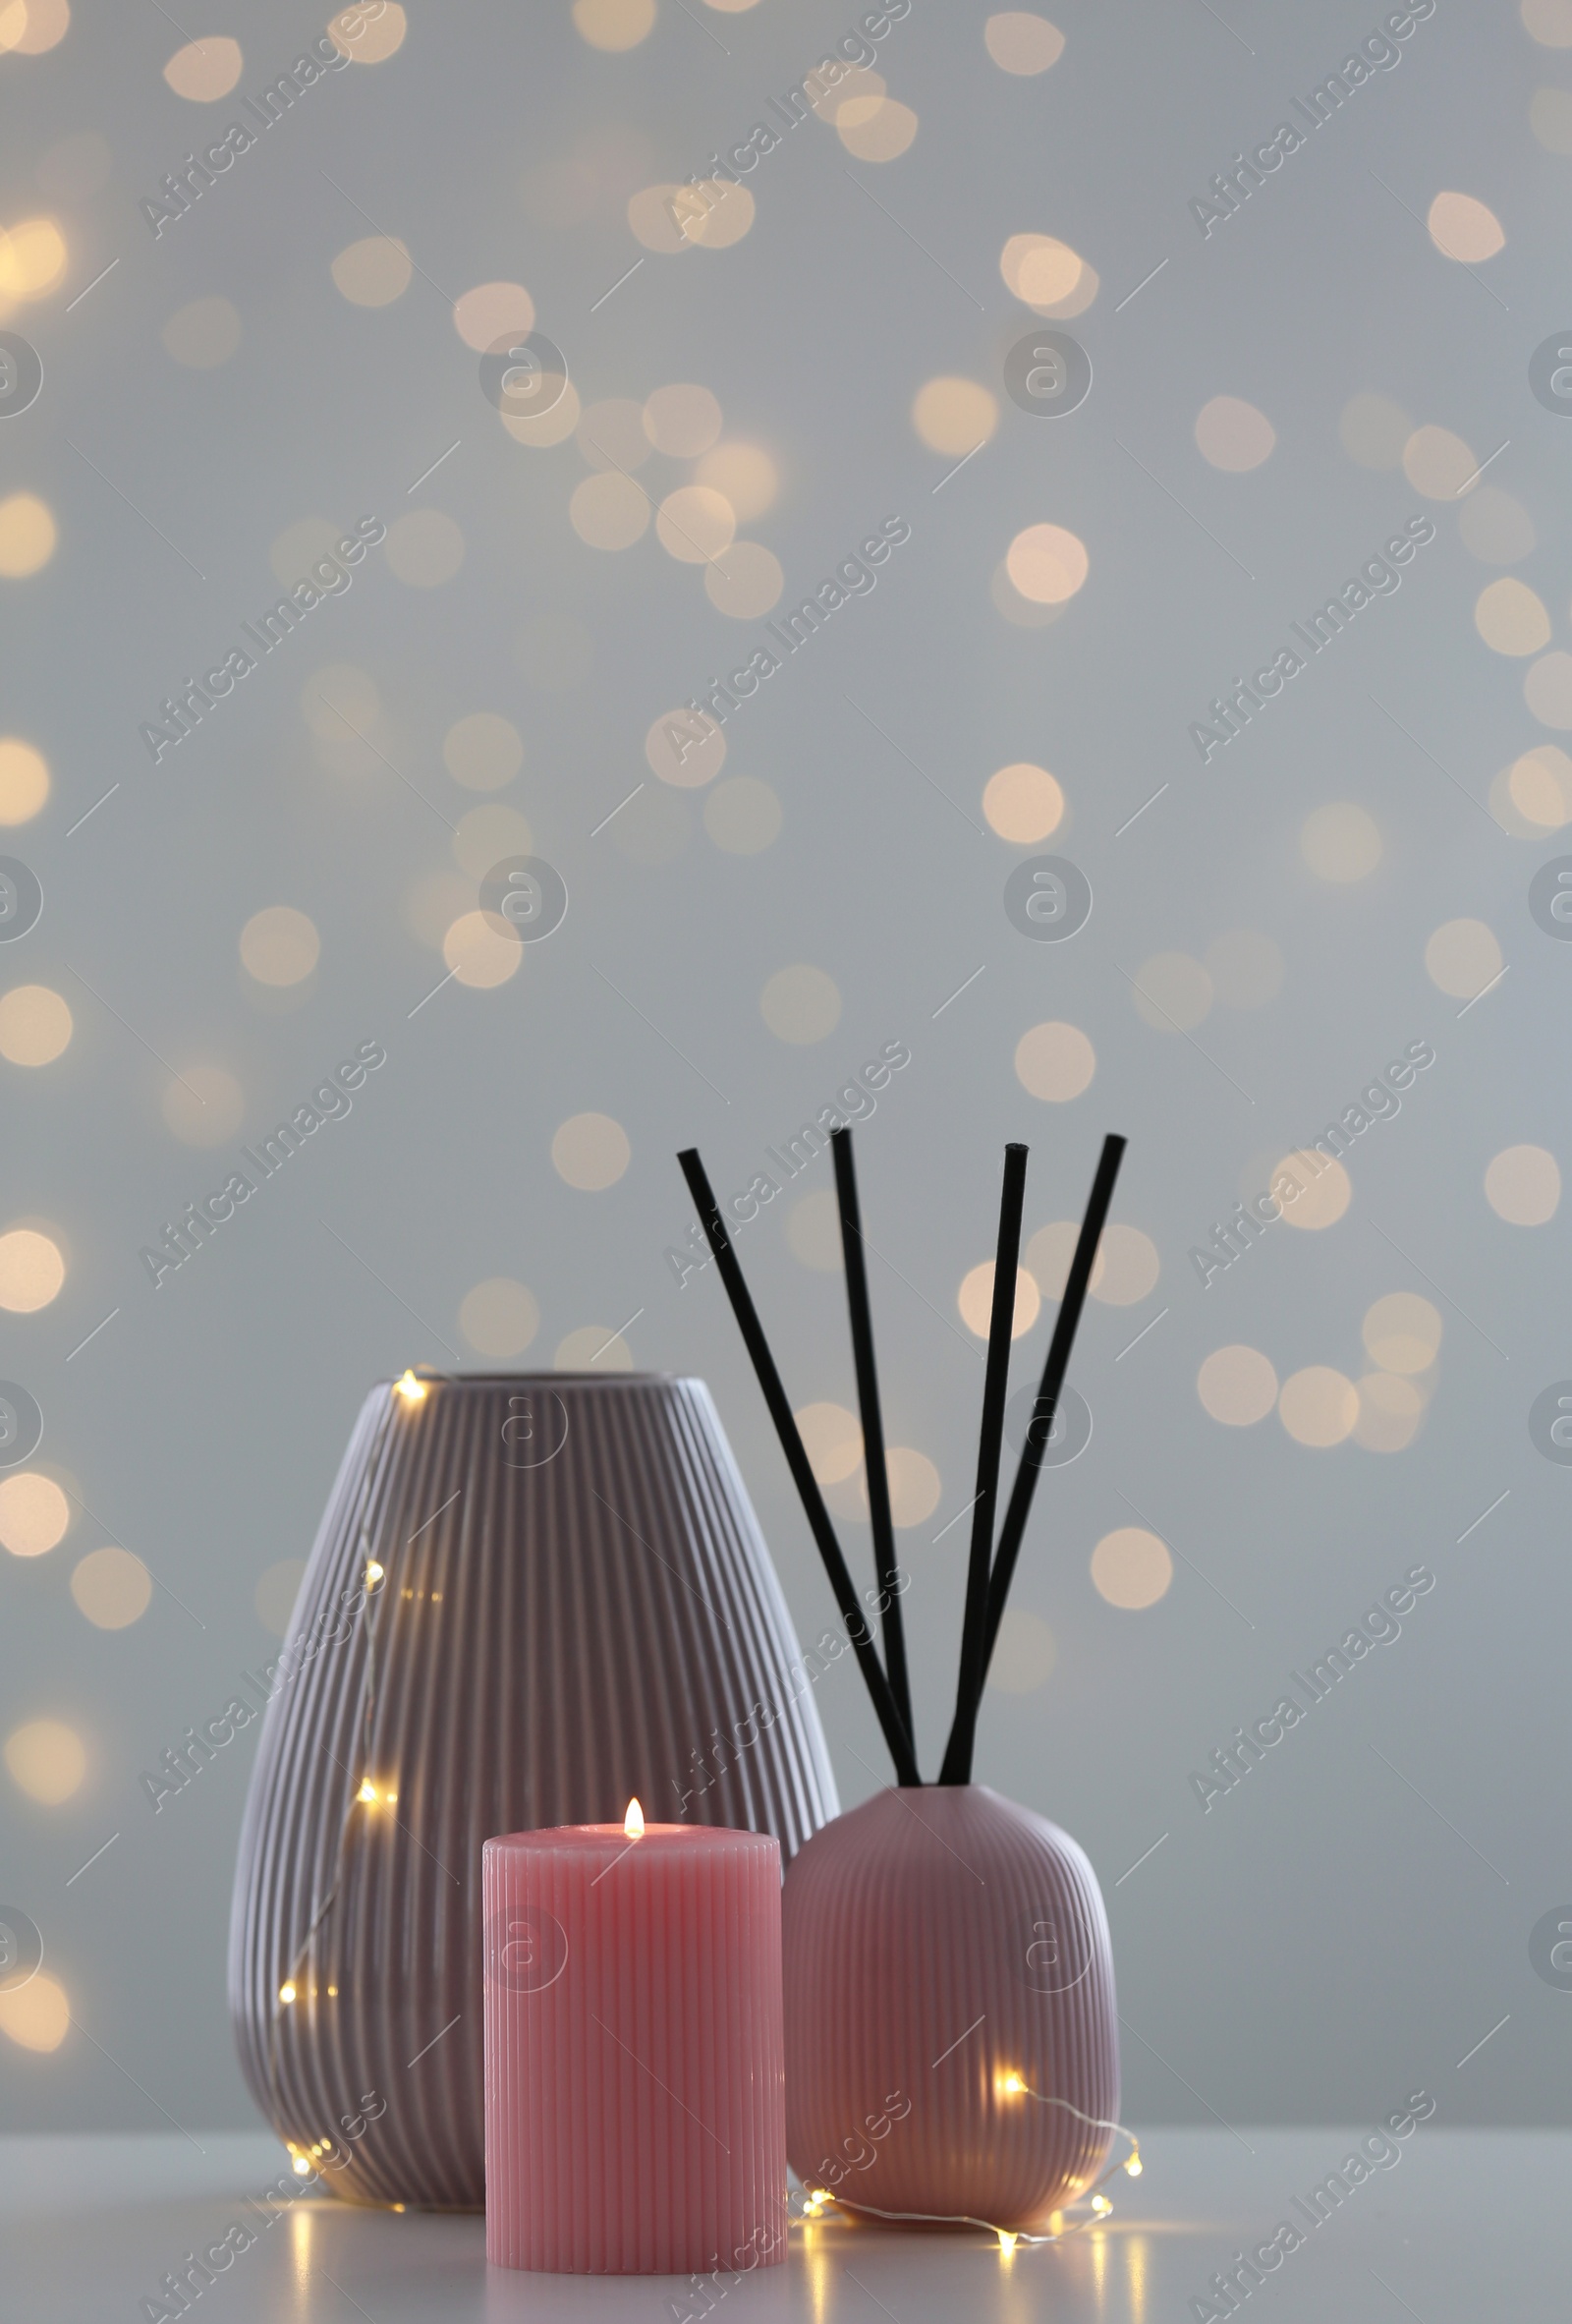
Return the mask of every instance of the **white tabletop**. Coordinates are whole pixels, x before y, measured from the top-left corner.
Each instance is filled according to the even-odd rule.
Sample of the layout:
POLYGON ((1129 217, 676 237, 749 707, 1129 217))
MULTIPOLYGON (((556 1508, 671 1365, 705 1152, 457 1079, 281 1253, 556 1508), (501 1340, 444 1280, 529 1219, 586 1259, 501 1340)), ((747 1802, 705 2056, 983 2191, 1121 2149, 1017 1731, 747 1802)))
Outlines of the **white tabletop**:
MULTIPOLYGON (((1299 2222, 1306 2236, 1242 2301, 1266 2324, 1544 2324, 1572 2310, 1572 2264, 1565 2244, 1572 2182, 1572 2131, 1449 2131, 1427 2125, 1402 2147, 1400 2162, 1353 2188, 1318 2230, 1295 2207, 1350 2153, 1355 2137, 1337 2130, 1157 2130, 1143 2140, 1144 2176, 1113 2182, 1118 2205, 1106 2225, 1053 2246, 1001 2249, 981 2233, 900 2233, 836 2218, 793 2229, 789 2263, 749 2277, 711 2279, 701 2296, 683 2278, 552 2278, 486 2269, 480 2219, 373 2212, 307 2196, 289 2204, 186 2310, 207 2324, 513 2324, 514 2319, 664 2319, 724 2313, 724 2324, 1186 2324, 1214 2270, 1269 2240, 1281 2221, 1299 2222)), ((282 2151, 265 2135, 203 2134, 200 2151, 178 2136, 33 2136, 0 2139, 3 2314, 46 2324, 113 2324, 149 2315, 163 2274, 253 2215, 244 2201, 277 2176, 282 2151)))

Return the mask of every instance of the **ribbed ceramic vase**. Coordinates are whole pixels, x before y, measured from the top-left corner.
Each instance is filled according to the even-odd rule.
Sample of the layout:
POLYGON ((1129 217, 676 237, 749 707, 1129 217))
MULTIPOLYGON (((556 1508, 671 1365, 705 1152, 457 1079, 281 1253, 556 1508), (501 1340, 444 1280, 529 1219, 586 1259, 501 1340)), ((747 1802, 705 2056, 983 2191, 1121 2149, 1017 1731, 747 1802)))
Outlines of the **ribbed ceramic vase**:
POLYGON ((1050 1822, 982 1786, 888 1789, 821 1830, 797 1853, 784 1880, 783 1933, 788 2159, 804 2184, 877 2215, 1031 2230, 1091 2186, 1106 2159, 1119 2093, 1114 1984, 1106 1913, 1093 1869, 1077 1842, 1050 1822))
POLYGON ((244 1822, 232 1912, 229 1974, 231 2016, 249 2087, 274 2128, 350 2201, 483 2208, 481 1844, 490 1835, 562 1824, 621 1822, 633 1796, 649 1816, 772 1832, 787 1858, 839 1807, 824 1740, 777 1576, 704 1384, 646 1375, 430 1377, 375 1387, 365 1402, 321 1524, 271 1687, 244 1822))

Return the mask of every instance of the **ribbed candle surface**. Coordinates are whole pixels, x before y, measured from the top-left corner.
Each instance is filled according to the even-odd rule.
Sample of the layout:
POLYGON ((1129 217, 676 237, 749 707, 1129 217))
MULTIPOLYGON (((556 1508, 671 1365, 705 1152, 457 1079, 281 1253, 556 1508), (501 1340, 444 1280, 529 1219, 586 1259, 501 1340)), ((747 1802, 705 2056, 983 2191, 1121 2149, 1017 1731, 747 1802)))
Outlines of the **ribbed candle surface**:
POLYGON ((886 1790, 810 1838, 788 1869, 783 1899, 789 2158, 800 2179, 856 2207, 1030 2228, 1092 2183, 1107 2155, 1119 2092, 1113 1975, 1106 1917, 1094 1871, 1077 1842, 1046 1819, 979 1786, 886 1790))
POLYGON ((565 1827, 488 1839, 483 1849, 486 2236, 488 2259, 496 2265, 558 2273, 708 2273, 783 2263, 787 2241, 779 1842, 771 1837, 717 1828, 652 1825, 633 1841, 617 1826, 565 1827))

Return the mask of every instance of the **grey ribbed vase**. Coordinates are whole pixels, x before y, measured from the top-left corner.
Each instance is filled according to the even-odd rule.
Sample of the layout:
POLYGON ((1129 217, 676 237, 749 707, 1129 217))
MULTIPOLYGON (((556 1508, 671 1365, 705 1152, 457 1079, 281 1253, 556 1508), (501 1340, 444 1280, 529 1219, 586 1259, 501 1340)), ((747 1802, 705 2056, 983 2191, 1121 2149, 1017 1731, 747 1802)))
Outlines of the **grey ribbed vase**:
POLYGON ((660 1376, 444 1376, 375 1387, 364 1404, 310 1558, 266 1712, 243 1826, 230 1932, 229 2000, 244 2073, 268 2122, 350 2201, 480 2210, 484 2206, 480 1845, 491 1835, 567 1823, 620 1822, 633 1795, 648 1816, 773 1832, 786 1858, 838 1811, 833 1776, 789 1615, 754 1512, 704 1384, 660 1376))

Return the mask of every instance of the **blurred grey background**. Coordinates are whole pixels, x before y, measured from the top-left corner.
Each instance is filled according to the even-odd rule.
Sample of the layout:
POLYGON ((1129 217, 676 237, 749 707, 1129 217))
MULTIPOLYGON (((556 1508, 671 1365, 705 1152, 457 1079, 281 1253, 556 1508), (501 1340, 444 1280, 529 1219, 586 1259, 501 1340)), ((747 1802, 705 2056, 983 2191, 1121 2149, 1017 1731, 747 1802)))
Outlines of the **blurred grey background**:
MULTIPOLYGON (((1054 23, 920 0, 870 37, 850 0, 364 7, 266 129, 246 110, 325 33, 310 9, 13 0, 1 10, 0 326, 42 360, 36 397, 14 351, 0 436, 1 840, 15 931, 0 946, 0 1377, 35 1400, 43 1438, 1 1481, 5 1758, 0 1896, 43 1933, 43 1972, 0 1997, 0 2108, 7 2127, 198 2127, 251 2122, 224 2014, 224 1933, 251 1734, 155 1815, 142 1778, 271 1651, 364 1389, 409 1364, 630 1364, 709 1379, 806 1637, 834 1612, 715 1276, 672 1265, 692 1220, 673 1151, 697 1141, 720 1189, 783 1181, 738 1245, 798 1406, 864 1568, 852 1372, 821 1155, 790 1178, 768 1159, 888 1045, 907 1050, 858 1136, 927 1772, 950 1715, 982 1363, 962 1282, 990 1254, 1002 1142, 1030 1141, 1029 1232, 1078 1219, 1103 1131, 1129 1135, 1107 1268, 1075 1359, 1092 1442, 1043 1480, 980 1736, 978 1778, 1055 1817, 1088 1847, 1109 1899, 1130 2122, 1374 2118, 1423 2086, 1449 2122, 1565 2122, 1572 1999, 1549 1949, 1572 1883, 1565 1848, 1566 1475, 1553 1392, 1565 1377, 1566 929, 1530 883, 1572 845, 1567 427, 1553 336, 1567 331, 1572 10, 1561 0, 1403 13, 1243 0, 1045 0, 1054 23), (386 537, 157 762, 139 732, 363 518, 386 537), (191 1259, 153 1278, 142 1256, 364 1043, 386 1060, 191 1259), (1435 1586, 1226 1792, 1211 1762, 1418 1564, 1435 1586), (1207 758, 1191 735, 1412 520, 1434 535, 1207 758), (1190 1254, 1333 1121, 1347 1156, 1224 1271, 1190 1254), (572 386, 512 431, 481 387, 481 349, 534 327, 562 353, 572 386), (475 914, 490 868, 529 854, 567 882, 566 921, 533 945, 475 914), (1047 327, 1086 351, 1092 389, 1068 414, 1006 391, 1009 354, 1047 327), (782 664, 680 765, 658 731, 692 695, 772 646, 782 664), (1091 882, 1092 916, 1061 941, 1004 899, 1012 871, 1048 853, 1091 882), (888 521, 910 535, 794 653, 767 632, 888 521), (1412 1045, 1434 1050, 1393 1108, 1360 1094, 1412 1045), (681 195, 763 125, 741 190, 681 195), (239 121, 255 140, 204 182, 195 162, 239 121)), ((818 1690, 846 1805, 887 1778, 850 1657, 818 1690)), ((1016 1379, 1041 1365, 1065 1236, 1031 1251, 1016 1379)))

